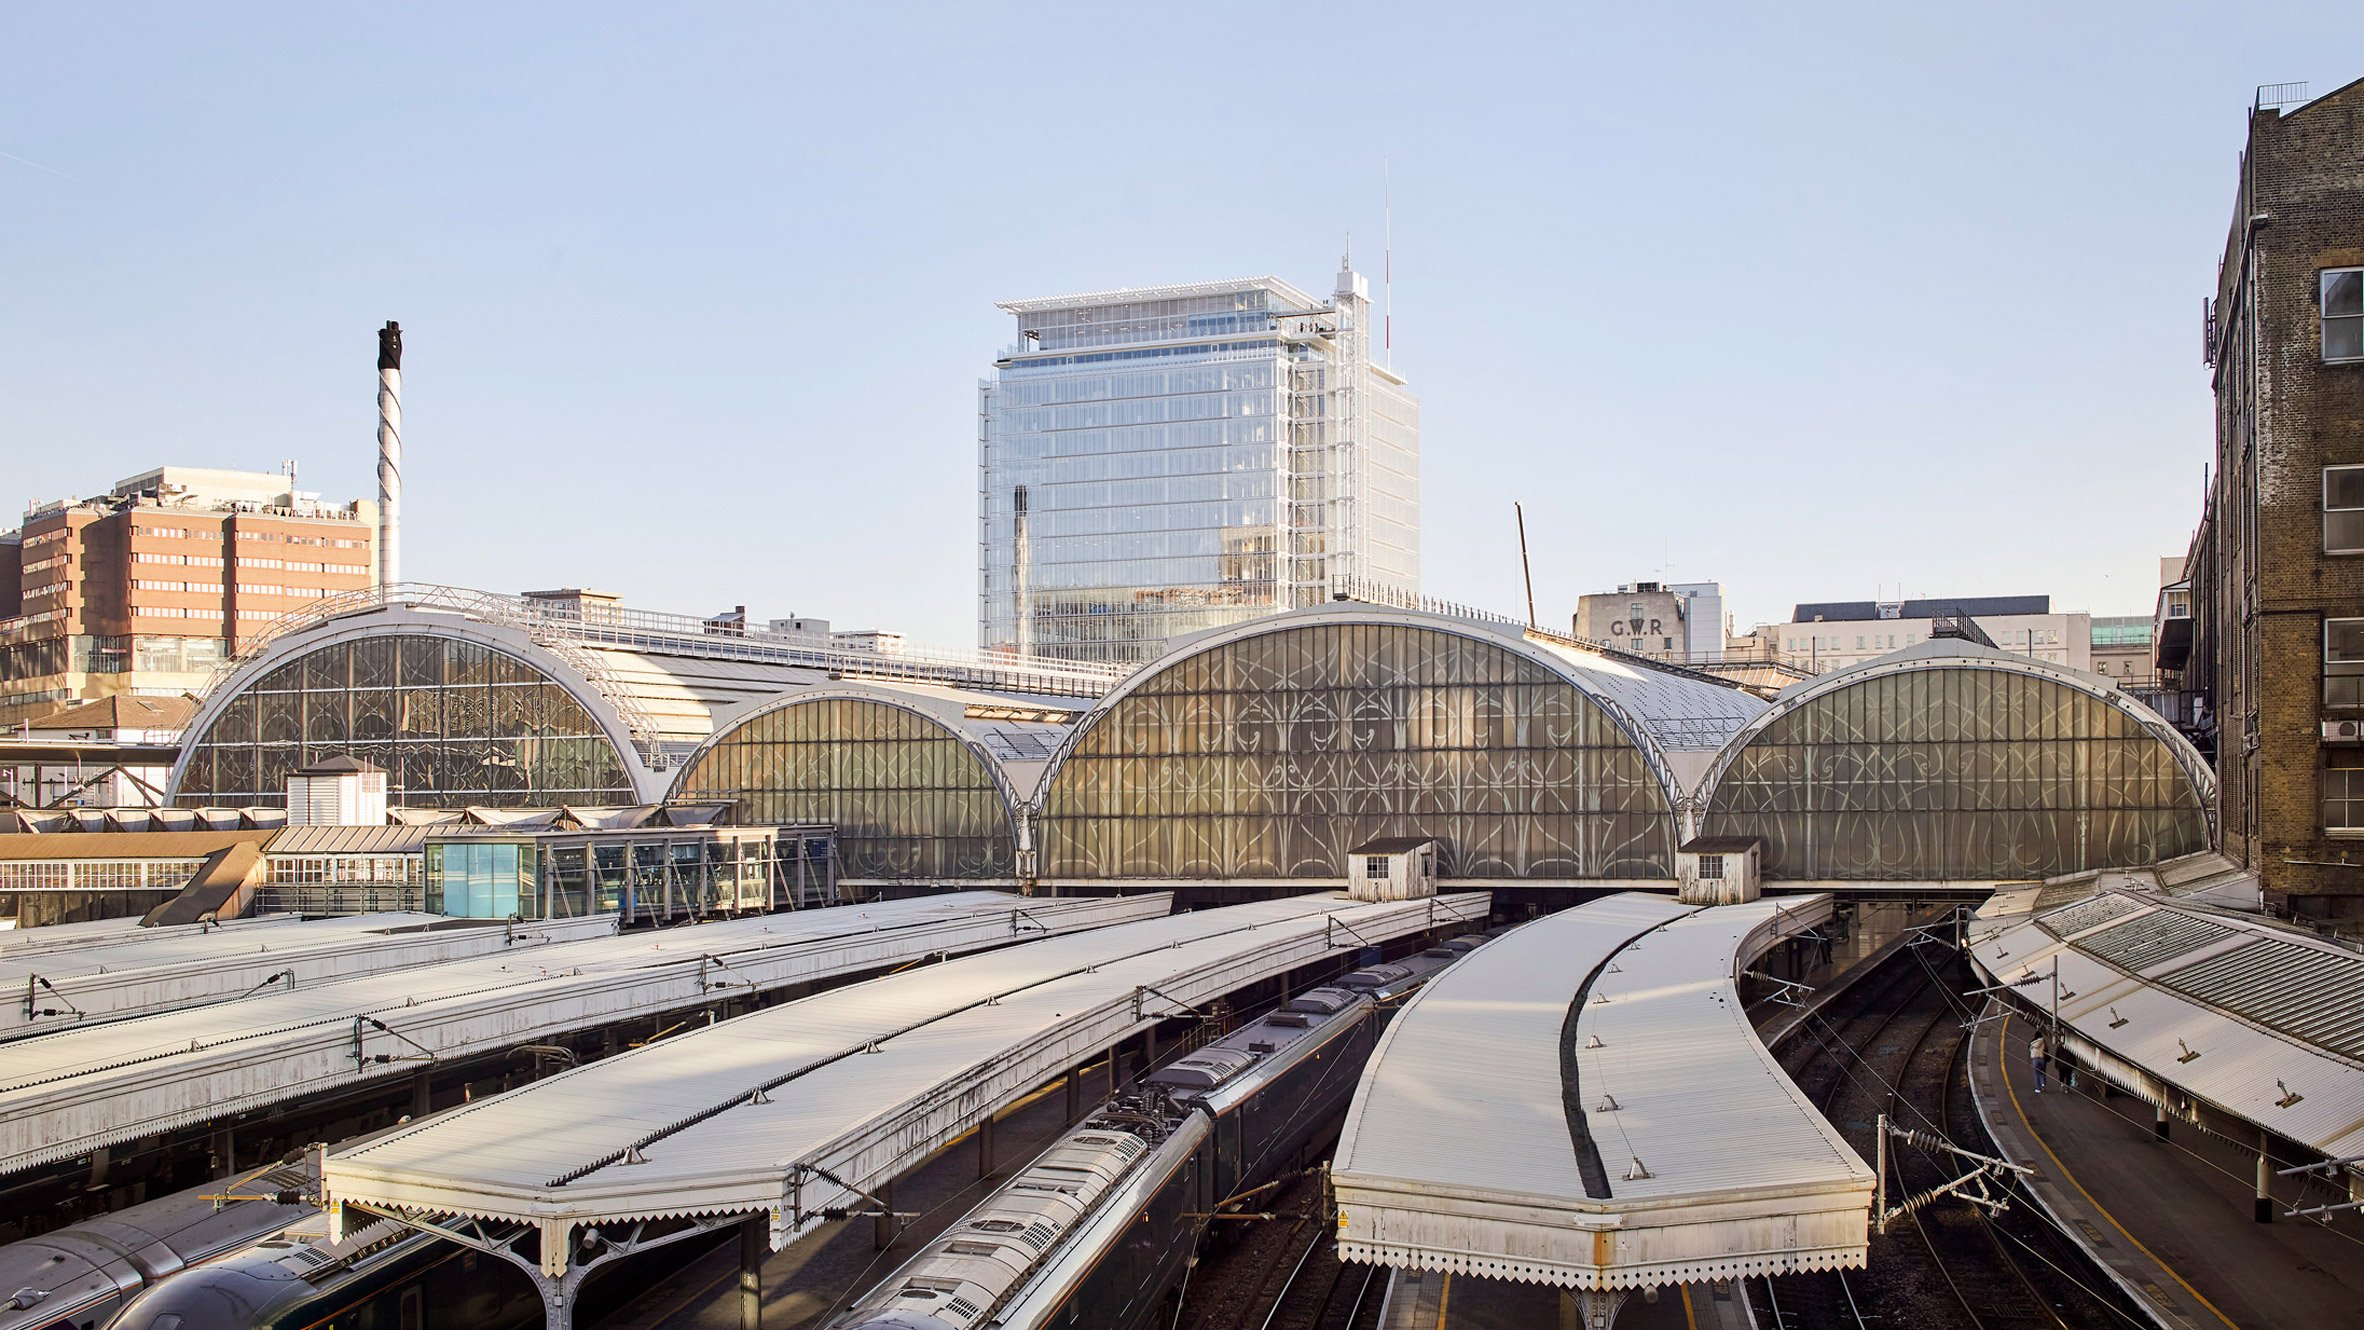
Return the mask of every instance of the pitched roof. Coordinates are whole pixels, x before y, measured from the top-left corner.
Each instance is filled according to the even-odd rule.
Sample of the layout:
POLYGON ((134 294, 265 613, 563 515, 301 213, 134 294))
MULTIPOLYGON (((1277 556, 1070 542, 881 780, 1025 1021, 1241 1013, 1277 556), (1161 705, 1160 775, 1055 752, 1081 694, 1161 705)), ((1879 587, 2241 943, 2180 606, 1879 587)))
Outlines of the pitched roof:
POLYGON ((195 710, 195 704, 182 697, 157 697, 119 694, 96 700, 73 704, 23 722, 24 730, 125 729, 177 730, 185 727, 195 710))
POLYGON ((350 755, 339 754, 321 760, 296 770, 293 775, 310 777, 376 772, 382 769, 350 755))
MULTIPOLYGON (((2040 615, 2051 613, 2049 595, 2031 596, 1953 597, 1910 599, 1898 603, 1897 619, 1920 619, 1952 614, 1980 616, 2040 615)), ((1882 617, 1880 602, 1857 601, 1849 602, 1799 603, 1794 608, 1793 622, 1806 623, 1818 621, 1839 622, 1876 621, 1882 617)))
POLYGON ((1417 835, 1376 838, 1355 847, 1349 853, 1366 855, 1407 853, 1434 843, 1434 837, 1417 835))
POLYGON ((205 858, 234 845, 264 842, 277 833, 272 828, 229 831, 182 831, 92 832, 76 835, 0 834, 0 861, 110 860, 160 858, 205 858))
POLYGON ((1743 835, 1724 835, 1720 836, 1695 836, 1679 845, 1678 852, 1685 853, 1716 854, 1742 853, 1763 846, 1763 837, 1743 835))

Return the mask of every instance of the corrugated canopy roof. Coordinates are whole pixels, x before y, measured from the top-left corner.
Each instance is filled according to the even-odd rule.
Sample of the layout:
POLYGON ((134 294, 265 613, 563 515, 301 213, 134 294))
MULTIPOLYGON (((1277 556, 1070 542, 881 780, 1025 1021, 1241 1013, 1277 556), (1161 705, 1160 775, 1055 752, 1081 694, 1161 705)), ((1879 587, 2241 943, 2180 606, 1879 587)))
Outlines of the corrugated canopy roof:
POLYGON ((274 835, 265 849, 266 855, 383 855, 421 853, 427 839, 437 828, 423 825, 358 826, 312 825, 285 828, 274 835))
POLYGON ((2063 905, 2031 895, 1973 921, 1969 937, 1971 957, 1999 983, 2018 985, 2022 1001, 2049 1008, 2055 961, 2058 966, 2061 1020, 2081 1039, 2224 1111, 2333 1156, 2364 1155, 2364 953, 2262 919, 2118 886, 2063 905))

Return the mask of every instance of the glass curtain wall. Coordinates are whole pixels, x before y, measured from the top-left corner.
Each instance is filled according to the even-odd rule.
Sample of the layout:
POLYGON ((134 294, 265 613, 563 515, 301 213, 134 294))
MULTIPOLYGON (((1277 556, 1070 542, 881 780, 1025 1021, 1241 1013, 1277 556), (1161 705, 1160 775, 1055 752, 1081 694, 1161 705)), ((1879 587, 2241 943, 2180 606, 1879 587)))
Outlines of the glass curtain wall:
POLYGON ((1037 828, 1043 876, 1054 878, 1343 878, 1352 848, 1378 837, 1422 835, 1439 842, 1438 875, 1462 879, 1671 877, 1673 823, 1663 789, 1632 741, 1588 696, 1548 667, 1502 647, 1430 629, 1400 625, 1340 624, 1281 629, 1213 647, 1169 665, 1096 716, 1053 778, 1037 828))
POLYGON ((623 759, 590 714, 559 684, 522 659, 478 644, 423 635, 398 635, 327 645, 300 656, 247 686, 194 741, 176 798, 181 805, 284 805, 287 774, 333 755, 349 755, 386 770, 393 799, 408 806, 439 807, 632 803, 637 797, 623 759))
POLYGON ((542 917, 543 903, 538 887, 537 848, 532 842, 486 842, 478 843, 430 843, 425 850, 426 911, 451 917, 497 919, 542 917))
MULTIPOLYGON (((989 648, 1080 659, 1147 661, 1161 653, 1165 639, 1267 613, 1279 607, 1276 560, 1285 408, 1282 359, 1278 342, 1268 339, 1188 348, 1082 356, 1061 356, 1011 364, 985 392, 981 516, 982 641, 989 648)), ((1242 291, 1236 298, 1263 303, 1270 293, 1242 291)))
POLYGON ((1739 753, 1710 795, 1704 834, 1762 836, 1764 876, 1808 880, 2007 880, 2151 863, 2207 848, 2207 823, 2200 797, 2168 746, 2111 703, 2059 682, 2009 671, 1948 666, 1895 673, 1836 688, 1774 721, 1739 753))
POLYGON ((732 800, 734 821, 740 824, 834 823, 838 832, 839 873, 845 879, 901 881, 1007 878, 1016 870, 1011 814, 1002 792, 977 752, 934 720, 895 705, 863 699, 818 699, 779 707, 745 720, 701 754, 677 781, 673 798, 732 800))

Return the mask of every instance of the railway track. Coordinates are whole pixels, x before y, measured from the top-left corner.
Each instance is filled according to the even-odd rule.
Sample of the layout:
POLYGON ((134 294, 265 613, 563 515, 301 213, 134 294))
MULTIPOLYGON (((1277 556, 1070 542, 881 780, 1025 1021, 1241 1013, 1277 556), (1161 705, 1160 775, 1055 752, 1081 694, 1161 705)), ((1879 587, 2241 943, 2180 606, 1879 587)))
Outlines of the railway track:
POLYGON ((1308 1171, 1279 1188, 1272 1201, 1274 1220, 1250 1221, 1256 1230, 1211 1245, 1193 1275, 1176 1325, 1184 1330, 1373 1330, 1377 1323, 1385 1272, 1374 1266, 1343 1263, 1338 1259, 1320 1172, 1308 1171))
MULTIPOLYGON (((2086 1327, 2146 1325, 2084 1256, 2047 1224, 2029 1197, 2017 1196, 2004 1216, 1992 1216, 1964 1201, 1947 1200, 1924 1207, 1872 1238, 1869 1269, 1754 1281, 1749 1290, 1761 1324, 1781 1330, 1858 1330, 1900 1325, 1951 1330, 2082 1330, 2086 1327)), ((1964 1063, 1968 1050, 1966 972, 1958 958, 1933 946, 1903 949, 1798 1032, 1780 1058, 1800 1087, 1866 1159, 1872 1159, 1878 1114, 1987 1154, 1994 1149, 1976 1123, 1964 1063)), ((1949 1182, 1962 1171, 1951 1155, 1891 1141, 1891 1201, 1949 1182)))

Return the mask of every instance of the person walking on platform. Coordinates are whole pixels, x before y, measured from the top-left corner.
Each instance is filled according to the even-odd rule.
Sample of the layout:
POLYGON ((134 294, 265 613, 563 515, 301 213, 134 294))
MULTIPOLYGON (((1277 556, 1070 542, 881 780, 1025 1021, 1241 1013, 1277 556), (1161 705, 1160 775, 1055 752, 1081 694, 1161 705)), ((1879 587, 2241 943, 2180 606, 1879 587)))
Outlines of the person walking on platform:
POLYGON ((2036 1093, 2042 1093, 2045 1087, 2047 1066, 2048 1046, 2046 1039, 2040 1034, 2030 1039, 2029 1052, 2033 1070, 2036 1093))

